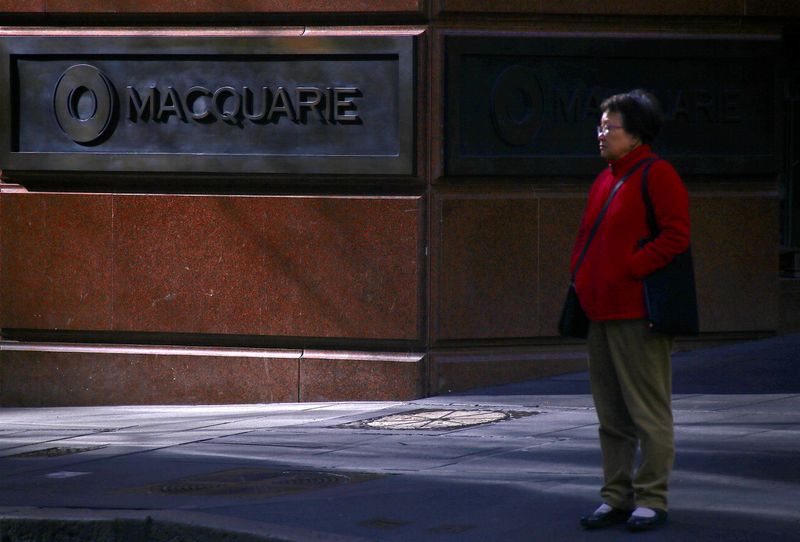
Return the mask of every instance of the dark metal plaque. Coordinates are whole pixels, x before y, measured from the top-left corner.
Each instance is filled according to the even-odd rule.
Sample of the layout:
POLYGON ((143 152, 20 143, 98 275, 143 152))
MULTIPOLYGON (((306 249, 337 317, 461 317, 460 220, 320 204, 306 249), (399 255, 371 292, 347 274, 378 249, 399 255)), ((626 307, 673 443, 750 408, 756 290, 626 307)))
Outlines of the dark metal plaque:
POLYGON ((451 175, 554 175, 591 174, 601 167, 595 129, 601 113, 598 106, 608 96, 635 88, 643 88, 657 95, 665 114, 665 124, 655 144, 656 151, 673 161, 683 174, 752 174, 776 171, 780 128, 776 103, 776 73, 778 42, 766 40, 612 38, 598 37, 495 37, 449 36, 446 40, 447 75, 446 80, 446 174, 451 175))
POLYGON ((0 90, 2 115, 0 131, 0 168, 7 171, 234 173, 239 174, 413 174, 414 95, 413 36, 325 37, 103 36, 5 36, 0 39, 0 90))

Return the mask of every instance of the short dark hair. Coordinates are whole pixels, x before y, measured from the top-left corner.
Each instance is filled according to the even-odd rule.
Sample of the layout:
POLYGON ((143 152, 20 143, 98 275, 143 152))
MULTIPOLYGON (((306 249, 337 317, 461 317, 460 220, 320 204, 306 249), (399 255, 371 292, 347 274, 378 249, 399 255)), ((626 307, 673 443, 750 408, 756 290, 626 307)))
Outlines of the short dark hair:
POLYGON ((663 122, 662 112, 657 99, 652 94, 641 89, 636 89, 628 92, 614 95, 603 101, 600 107, 603 112, 616 112, 620 113, 625 131, 638 138, 645 144, 650 144, 657 137, 663 122))

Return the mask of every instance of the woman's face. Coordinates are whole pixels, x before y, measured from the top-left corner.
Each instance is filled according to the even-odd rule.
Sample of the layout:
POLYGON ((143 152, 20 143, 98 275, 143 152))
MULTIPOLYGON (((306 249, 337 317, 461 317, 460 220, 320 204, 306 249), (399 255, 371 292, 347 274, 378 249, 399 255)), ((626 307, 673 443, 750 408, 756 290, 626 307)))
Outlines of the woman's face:
POLYGON ((598 139, 600 152, 601 156, 607 161, 614 161, 623 157, 641 144, 640 140, 624 130, 621 113, 617 112, 609 112, 607 111, 602 114, 600 128, 605 130, 598 132, 598 139))

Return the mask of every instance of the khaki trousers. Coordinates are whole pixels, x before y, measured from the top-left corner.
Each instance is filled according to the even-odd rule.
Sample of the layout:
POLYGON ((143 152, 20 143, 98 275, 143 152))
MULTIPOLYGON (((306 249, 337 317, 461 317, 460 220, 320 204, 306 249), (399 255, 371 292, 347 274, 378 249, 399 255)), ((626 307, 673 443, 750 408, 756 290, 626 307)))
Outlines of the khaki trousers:
POLYGON ((652 332, 645 320, 622 320, 617 321, 591 322, 588 337, 590 383, 599 423, 599 432, 603 461, 604 484, 600 493, 605 503, 618 508, 632 509, 638 506, 667 510, 668 480, 675 456, 671 402, 672 373, 670 357, 673 341, 671 336, 652 332), (637 446, 641 447, 641 458, 638 469, 634 470, 637 446))

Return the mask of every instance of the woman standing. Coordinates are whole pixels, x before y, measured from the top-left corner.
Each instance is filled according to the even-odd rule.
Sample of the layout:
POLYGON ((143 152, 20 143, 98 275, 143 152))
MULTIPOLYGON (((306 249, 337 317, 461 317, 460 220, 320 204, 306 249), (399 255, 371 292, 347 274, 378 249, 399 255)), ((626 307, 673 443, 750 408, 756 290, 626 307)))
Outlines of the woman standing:
POLYGON ((674 168, 652 152, 650 145, 660 130, 662 119, 658 104, 653 96, 639 89, 610 97, 601 104, 602 116, 597 131, 600 153, 609 165, 596 179, 592 186, 573 252, 571 265, 574 270, 589 233, 618 182, 623 181, 601 220, 575 277, 575 287, 580 302, 590 321, 587 341, 591 387, 599 422, 599 432, 603 461, 604 484, 601 490, 602 505, 580 521, 585 528, 598 528, 625 522, 630 530, 647 530, 666 523, 668 506, 668 481, 674 458, 673 426, 671 404, 671 364, 672 336, 652 331, 647 320, 642 278, 665 265, 688 247, 690 230, 687 191, 674 168), (651 238, 642 191, 642 177, 646 169, 648 190, 659 229, 658 236, 644 245, 641 240, 651 238), (642 453, 638 469, 634 468, 637 447, 642 453))

